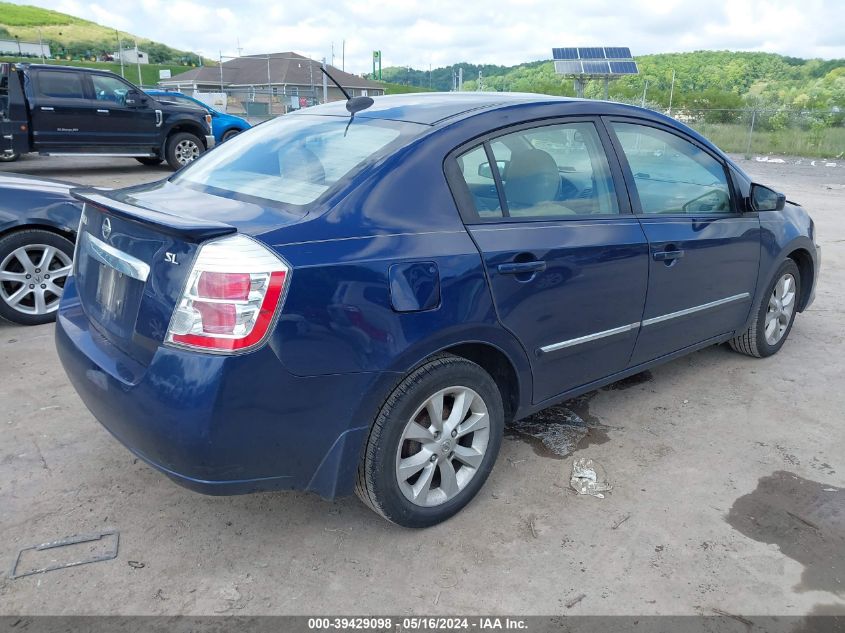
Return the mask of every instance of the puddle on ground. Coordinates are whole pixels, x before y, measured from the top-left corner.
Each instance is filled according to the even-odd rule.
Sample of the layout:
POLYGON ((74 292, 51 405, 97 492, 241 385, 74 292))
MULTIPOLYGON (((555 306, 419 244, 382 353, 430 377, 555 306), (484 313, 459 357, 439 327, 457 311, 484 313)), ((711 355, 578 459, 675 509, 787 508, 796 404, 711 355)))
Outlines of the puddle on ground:
POLYGON ((754 491, 739 498, 735 501, 726 518, 729 524, 744 535, 760 542, 778 545, 782 553, 803 565, 804 569, 801 581, 796 589, 802 591, 821 590, 845 596, 845 489, 805 479, 787 471, 779 471, 760 479, 754 491))
POLYGON ((508 436, 527 441, 538 455, 558 459, 562 459, 579 449, 592 445, 600 445, 610 440, 607 434, 608 428, 602 425, 598 419, 589 413, 589 401, 597 392, 591 392, 565 403, 547 408, 527 418, 509 424, 505 429, 508 436))
MULTIPOLYGON (((589 402, 599 391, 592 391, 558 405, 550 407, 522 420, 513 422, 506 427, 506 436, 527 441, 539 456, 563 459, 575 451, 593 445, 600 445, 610 440, 607 431, 611 428, 603 425, 599 418, 589 412, 589 402)), ((650 371, 644 371, 607 386, 602 390, 624 390, 650 381, 654 378, 650 371)))

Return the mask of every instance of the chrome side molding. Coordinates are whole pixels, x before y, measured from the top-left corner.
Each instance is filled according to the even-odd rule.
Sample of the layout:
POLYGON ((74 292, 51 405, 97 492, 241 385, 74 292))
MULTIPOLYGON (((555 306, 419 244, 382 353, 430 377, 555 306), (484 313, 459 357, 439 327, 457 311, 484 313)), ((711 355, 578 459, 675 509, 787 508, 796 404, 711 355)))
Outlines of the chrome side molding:
POLYGON ((640 328, 696 313, 730 303, 750 298, 750 293, 745 292, 682 310, 651 318, 638 322, 625 325, 552 344, 539 348, 538 352, 543 354, 608 337, 628 332, 640 328))
POLYGON ((750 298, 750 294, 747 292, 735 295, 704 304, 675 312, 643 320, 641 324, 644 327, 672 319, 684 316, 723 305, 732 302, 750 298))

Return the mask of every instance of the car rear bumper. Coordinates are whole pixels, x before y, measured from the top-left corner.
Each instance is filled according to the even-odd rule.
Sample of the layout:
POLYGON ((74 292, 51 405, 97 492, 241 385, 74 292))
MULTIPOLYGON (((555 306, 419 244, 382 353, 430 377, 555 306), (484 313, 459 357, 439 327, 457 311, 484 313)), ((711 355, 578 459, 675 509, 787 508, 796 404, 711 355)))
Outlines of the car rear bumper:
POLYGON ((382 402, 370 394, 383 377, 370 373, 307 377, 294 376, 285 370, 270 345, 248 355, 228 356, 204 354, 160 346, 147 366, 141 366, 116 348, 90 323, 77 298, 71 277, 67 284, 56 325, 56 344, 62 364, 78 394, 99 422, 133 453, 181 485, 205 494, 238 494, 258 491, 290 489, 311 490, 329 498, 352 492, 360 454, 373 417, 362 413, 361 403, 370 400, 382 402))

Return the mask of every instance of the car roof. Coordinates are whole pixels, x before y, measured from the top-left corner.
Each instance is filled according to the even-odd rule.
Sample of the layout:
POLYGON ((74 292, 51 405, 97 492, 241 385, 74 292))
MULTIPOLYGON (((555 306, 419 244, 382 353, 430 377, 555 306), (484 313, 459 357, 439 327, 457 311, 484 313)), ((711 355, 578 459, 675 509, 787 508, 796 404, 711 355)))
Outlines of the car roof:
MULTIPOLYGON (((479 92, 424 92, 395 95, 375 96, 373 105, 357 114, 361 118, 398 120, 427 125, 435 125, 446 120, 478 110, 522 103, 537 103, 578 101, 572 98, 523 93, 479 92)), ((345 107, 345 101, 340 100, 309 108, 300 112, 306 114, 337 116, 350 116, 345 107)))

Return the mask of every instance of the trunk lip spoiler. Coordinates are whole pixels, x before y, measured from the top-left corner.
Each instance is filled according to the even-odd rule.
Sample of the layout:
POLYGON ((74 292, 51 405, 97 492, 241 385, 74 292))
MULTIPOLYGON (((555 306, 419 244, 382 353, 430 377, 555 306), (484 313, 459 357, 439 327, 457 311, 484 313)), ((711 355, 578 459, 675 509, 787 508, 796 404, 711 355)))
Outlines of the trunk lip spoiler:
POLYGON ((121 201, 109 195, 110 190, 90 188, 72 188, 69 193, 76 199, 100 208, 112 215, 127 221, 153 226, 158 231, 184 239, 197 242, 236 233, 238 229, 231 225, 212 220, 208 220, 181 215, 176 215, 130 204, 121 201))

